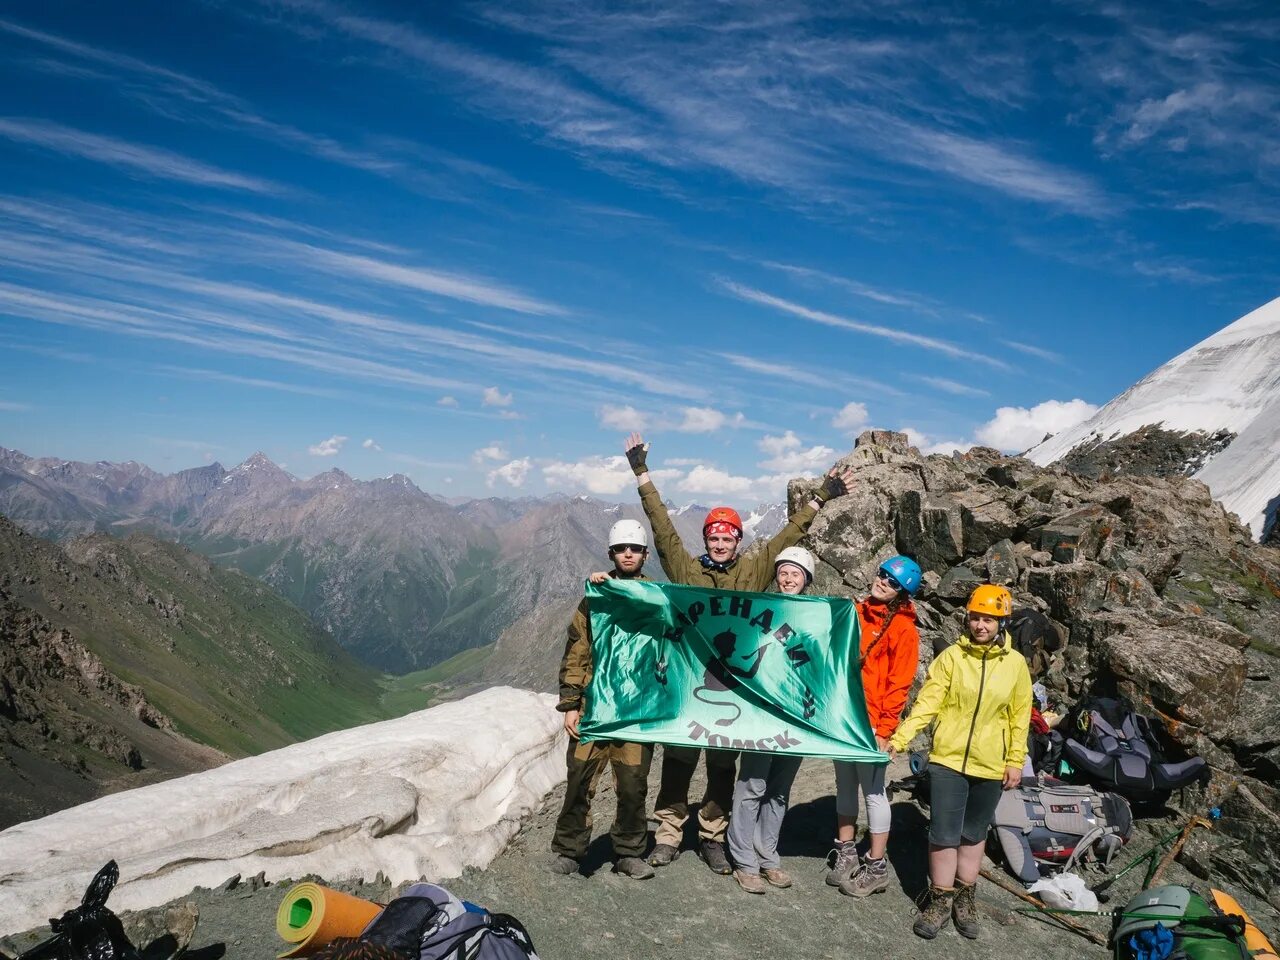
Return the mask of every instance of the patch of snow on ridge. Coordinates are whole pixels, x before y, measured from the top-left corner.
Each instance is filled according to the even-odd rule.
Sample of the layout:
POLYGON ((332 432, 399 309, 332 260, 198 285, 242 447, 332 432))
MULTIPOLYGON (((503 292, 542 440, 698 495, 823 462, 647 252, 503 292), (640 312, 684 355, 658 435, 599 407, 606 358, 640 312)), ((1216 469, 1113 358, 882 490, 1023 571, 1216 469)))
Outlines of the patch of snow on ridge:
POLYGON ((236 872, 249 877, 263 870, 270 881, 313 873, 334 880, 383 872, 395 883, 425 876, 434 880, 455 877, 467 866, 486 867, 517 831, 521 820, 563 776, 564 736, 552 696, 502 686, 394 720, 339 731, 207 771, 108 796, 0 832, 0 860, 5 866, 0 892, 0 936, 35 926, 77 904, 94 873, 110 858, 118 860, 122 878, 109 903, 115 911, 155 906, 201 886, 214 887, 236 872))
POLYGON ((1032 447, 1025 456, 1041 466, 1056 462, 1084 441, 1125 436, 1147 425, 1159 425, 1168 430, 1214 432, 1226 429, 1237 435, 1230 445, 1211 459, 1196 474, 1228 510, 1237 513, 1257 538, 1262 534, 1267 505, 1280 491, 1280 304, 1279 297, 1244 316, 1175 357, 1106 404, 1095 416, 1032 447))

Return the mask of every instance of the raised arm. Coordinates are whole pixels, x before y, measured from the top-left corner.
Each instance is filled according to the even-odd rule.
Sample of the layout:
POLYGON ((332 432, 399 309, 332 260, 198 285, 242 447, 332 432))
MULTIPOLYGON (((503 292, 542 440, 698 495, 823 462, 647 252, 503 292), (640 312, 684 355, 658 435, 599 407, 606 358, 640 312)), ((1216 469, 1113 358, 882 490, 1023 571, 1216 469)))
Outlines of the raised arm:
POLYGON ((654 535, 654 545, 663 569, 670 581, 674 583, 687 583, 693 574, 694 560, 687 551, 647 470, 646 455, 648 447, 639 433, 633 433, 624 441, 626 456, 637 479, 641 503, 654 535))

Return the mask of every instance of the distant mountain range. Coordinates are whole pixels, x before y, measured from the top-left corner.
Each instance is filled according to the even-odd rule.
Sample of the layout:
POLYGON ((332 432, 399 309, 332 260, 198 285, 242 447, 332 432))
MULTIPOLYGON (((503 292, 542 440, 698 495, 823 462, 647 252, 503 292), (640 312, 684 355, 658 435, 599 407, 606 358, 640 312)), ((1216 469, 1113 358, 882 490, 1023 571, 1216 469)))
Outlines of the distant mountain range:
POLYGON ((1091 418, 1032 447, 1026 455, 1041 466, 1058 462, 1074 471, 1124 473, 1181 472, 1202 480, 1227 509, 1237 514, 1258 540, 1279 540, 1276 519, 1280 504, 1280 299, 1276 299, 1234 322, 1175 357, 1109 402, 1091 418))
POLYGON ((98 533, 57 545, 29 535, 0 516, 0 827, 114 790, 214 766, 231 757, 257 753, 333 730, 386 717, 378 675, 352 658, 302 613, 257 580, 220 567, 180 546, 136 533, 121 541, 98 533))
MULTIPOLYGON (((139 463, 89 463, 32 457, 0 447, 0 512, 31 533, 58 540, 99 531, 120 535, 136 529, 180 543, 222 564, 262 579, 303 610, 362 662, 398 673, 433 665, 463 650, 488 644, 519 619, 546 604, 579 594, 586 573, 607 565, 604 546, 609 525, 623 517, 644 519, 638 503, 610 504, 583 495, 449 501, 422 491, 403 475, 361 482, 336 469, 300 481, 258 453, 230 470, 216 464, 163 475, 139 463)), ((745 512, 749 538, 772 536, 785 523, 785 506, 766 504, 745 512)), ((704 506, 690 505, 675 512, 675 523, 691 549, 699 547, 704 506)))

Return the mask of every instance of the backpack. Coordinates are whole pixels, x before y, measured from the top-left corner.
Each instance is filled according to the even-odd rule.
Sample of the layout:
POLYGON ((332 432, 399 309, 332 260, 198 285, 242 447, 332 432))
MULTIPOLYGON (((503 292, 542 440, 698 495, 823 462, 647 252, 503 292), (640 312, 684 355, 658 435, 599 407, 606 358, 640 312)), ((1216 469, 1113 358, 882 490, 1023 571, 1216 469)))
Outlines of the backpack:
POLYGON ((1028 886, 1041 878, 1040 867, 1066 871, 1088 856, 1107 864, 1132 834, 1133 819, 1129 804, 1119 795, 1097 791, 1093 787, 1068 785, 1049 778, 1042 782, 1027 779, 1019 789, 1003 791, 997 806, 992 827, 1010 872, 1028 886))
POLYGON ((1135 712, 1126 699, 1098 697, 1082 701, 1072 712, 1065 727, 1068 737, 1063 744, 1063 758, 1088 780, 1136 802, 1165 802, 1173 790, 1208 779, 1208 766, 1204 758, 1194 757, 1178 762, 1169 762, 1165 760, 1149 719, 1135 712))
POLYGON ((1246 922, 1242 916, 1226 916, 1198 894, 1185 886, 1167 885, 1140 892, 1117 913, 1112 936, 1115 957, 1130 960, 1157 955, 1165 956, 1170 960, 1248 960, 1252 955, 1245 938, 1246 922), (1158 953, 1151 953, 1158 943, 1158 953))
POLYGON ((444 888, 431 883, 418 883, 410 886, 402 895, 391 902, 374 918, 360 935, 360 941, 399 954, 410 960, 538 960, 530 937, 519 921, 509 915, 491 912, 474 904, 461 900, 444 888))
POLYGON ((1033 608, 1017 608, 1012 611, 1008 626, 1014 647, 1027 661, 1033 679, 1042 675, 1049 669, 1050 655, 1063 647, 1062 637, 1048 617, 1033 608))

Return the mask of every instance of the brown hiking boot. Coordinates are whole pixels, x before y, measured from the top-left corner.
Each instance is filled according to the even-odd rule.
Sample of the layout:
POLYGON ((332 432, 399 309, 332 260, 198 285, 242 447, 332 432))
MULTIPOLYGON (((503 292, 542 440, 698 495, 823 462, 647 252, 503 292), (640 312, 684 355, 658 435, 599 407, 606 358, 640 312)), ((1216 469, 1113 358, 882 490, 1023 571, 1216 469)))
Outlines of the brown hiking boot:
POLYGON ((978 917, 975 898, 976 882, 972 884, 958 883, 956 895, 953 903, 952 914, 954 926, 961 935, 969 939, 976 939, 979 935, 978 917))
POLYGON ((929 940, 934 939, 950 917, 952 912, 952 904, 956 894, 955 888, 941 888, 931 884, 922 896, 922 903, 912 929, 916 935, 929 940))
POLYGON ((652 866, 656 867, 660 867, 668 865, 678 858, 679 854, 678 848, 672 845, 663 843, 657 843, 647 858, 647 862, 652 866))
POLYGON ((759 874, 755 874, 747 873, 741 870, 734 870, 733 876, 741 888, 747 893, 763 895, 768 891, 764 881, 759 874))
POLYGON ((560 875, 571 875, 579 872, 579 861, 565 855, 555 855, 549 863, 548 867, 551 872, 560 875))
POLYGON ((840 893, 857 898, 864 898, 887 889, 890 883, 887 858, 878 860, 867 860, 862 863, 852 877, 839 885, 840 893))
POLYGON ((838 841, 835 848, 828 854, 829 862, 834 855, 833 861, 825 879, 826 884, 832 886, 838 886, 851 878, 858 866, 859 859, 856 847, 856 840, 838 841))
POLYGON ((718 841, 706 840, 701 842, 699 853, 703 860, 714 873, 722 875, 728 875, 734 871, 726 856, 724 844, 718 841))
POLYGON ((760 873, 766 881, 771 885, 778 888, 787 888, 791 886, 793 881, 791 875, 781 868, 763 868, 760 873))

